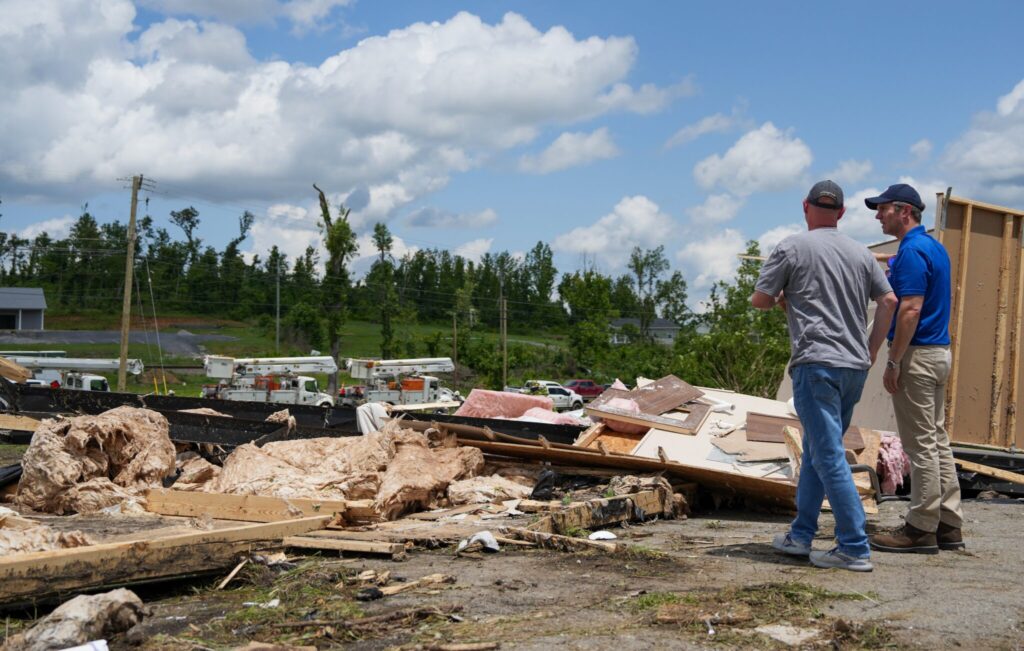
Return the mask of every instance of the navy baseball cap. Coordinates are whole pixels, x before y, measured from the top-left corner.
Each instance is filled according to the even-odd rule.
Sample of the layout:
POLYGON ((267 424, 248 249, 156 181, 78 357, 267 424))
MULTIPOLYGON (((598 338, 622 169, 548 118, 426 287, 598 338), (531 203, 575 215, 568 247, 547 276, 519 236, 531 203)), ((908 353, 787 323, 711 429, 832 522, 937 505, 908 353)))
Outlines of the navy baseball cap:
POLYGON ((920 210, 924 210, 925 206, 918 192, 911 186, 907 184, 895 184, 889 186, 882 194, 876 197, 866 198, 865 203, 869 209, 875 210, 882 204, 897 202, 901 202, 915 206, 920 210))
POLYGON ((817 183, 812 187, 807 196, 806 199, 809 204, 822 208, 833 210, 837 210, 843 207, 844 201, 844 197, 843 192, 840 186, 831 180, 824 180, 817 183))

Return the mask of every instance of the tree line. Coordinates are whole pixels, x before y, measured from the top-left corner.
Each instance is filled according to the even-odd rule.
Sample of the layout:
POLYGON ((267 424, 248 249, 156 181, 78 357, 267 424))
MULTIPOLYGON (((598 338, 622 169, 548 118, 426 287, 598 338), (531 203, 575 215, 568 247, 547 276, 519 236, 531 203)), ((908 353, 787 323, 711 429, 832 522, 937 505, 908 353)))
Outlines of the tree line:
MULTIPOLYGON (((512 343, 509 348, 510 376, 515 377, 586 375, 601 380, 673 373, 691 382, 772 396, 789 353, 782 313, 759 313, 748 306, 759 263, 745 259, 735 280, 714 285, 704 313, 693 313, 687 306, 687 284, 681 271, 671 269, 663 247, 632 250, 624 273, 610 276, 591 267, 562 273, 555 267, 551 247, 541 240, 522 256, 503 251, 472 260, 443 249, 419 250, 396 259, 393 253, 393 238, 386 224, 377 223, 372 231, 376 254, 366 276, 355 279, 350 268, 358 246, 344 206, 332 208, 318 187, 323 248, 308 247, 301 256, 289 257, 275 246, 263 255, 244 256, 239 248, 251 230, 255 217, 247 211, 238 218, 237 233, 219 250, 199 237, 200 213, 192 206, 169 212, 170 229, 156 226, 150 215, 138 219, 134 290, 154 301, 160 314, 193 314, 270 324, 279 303, 285 336, 305 346, 341 353, 343 324, 352 318, 381 324, 381 357, 457 354, 469 377, 485 385, 501 385, 501 360, 495 335, 504 298, 510 335, 544 333, 564 340, 565 345, 550 348, 512 343), (671 348, 654 343, 649 328, 657 317, 679 324, 681 331, 671 348), (410 325, 443 324, 459 331, 458 352, 441 332, 418 336, 410 325), (611 321, 621 316, 636 319, 637 326, 624 329, 628 344, 611 345, 611 321)), ((50 310, 65 312, 121 310, 128 226, 118 221, 100 223, 85 207, 63 239, 42 233, 31 239, 0 231, 0 285, 43 287, 50 310)), ((746 253, 757 256, 757 243, 751 242, 746 253)))

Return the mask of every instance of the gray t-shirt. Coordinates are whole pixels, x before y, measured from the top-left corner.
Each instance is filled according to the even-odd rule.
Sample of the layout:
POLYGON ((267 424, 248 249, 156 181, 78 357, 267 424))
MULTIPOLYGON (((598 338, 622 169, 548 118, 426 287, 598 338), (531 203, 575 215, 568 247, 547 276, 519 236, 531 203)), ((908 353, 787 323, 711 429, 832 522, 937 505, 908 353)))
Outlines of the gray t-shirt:
POLYGON ((866 315, 868 302, 892 291, 879 265, 865 246, 831 228, 821 228, 789 236, 777 246, 763 265, 755 290, 774 297, 782 290, 788 305, 787 314, 791 346, 791 367, 803 364, 816 364, 830 367, 864 369, 871 367, 867 339, 866 315))

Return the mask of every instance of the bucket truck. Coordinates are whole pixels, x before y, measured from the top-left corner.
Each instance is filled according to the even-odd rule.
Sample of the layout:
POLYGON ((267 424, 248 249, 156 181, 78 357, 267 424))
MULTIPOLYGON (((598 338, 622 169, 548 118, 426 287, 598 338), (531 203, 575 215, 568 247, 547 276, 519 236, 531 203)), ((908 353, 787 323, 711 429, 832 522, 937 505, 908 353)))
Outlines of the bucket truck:
POLYGON ((308 373, 322 373, 331 374, 338 371, 338 366, 332 357, 294 357, 238 358, 209 355, 204 358, 204 369, 207 376, 219 380, 216 385, 204 385, 201 397, 230 400, 312 405, 322 407, 335 405, 330 395, 320 391, 315 378, 301 374, 308 373))
MULTIPOLYGON (((119 367, 119 359, 101 359, 37 356, 29 354, 8 355, 6 358, 32 371, 34 379, 51 386, 56 383, 66 389, 93 391, 109 391, 109 384, 105 377, 88 371, 105 371, 116 372, 119 367)), ((137 375, 143 372, 143 363, 137 359, 127 359, 126 364, 127 372, 137 375)))
POLYGON ((353 378, 366 381, 366 387, 359 398, 347 394, 341 397, 342 403, 352 407, 359 402, 381 402, 393 405, 425 404, 441 402, 461 402, 462 398, 457 392, 440 386, 439 379, 435 376, 426 374, 450 372, 454 370, 454 364, 450 358, 424 358, 380 360, 350 358, 346 362, 346 369, 353 378))

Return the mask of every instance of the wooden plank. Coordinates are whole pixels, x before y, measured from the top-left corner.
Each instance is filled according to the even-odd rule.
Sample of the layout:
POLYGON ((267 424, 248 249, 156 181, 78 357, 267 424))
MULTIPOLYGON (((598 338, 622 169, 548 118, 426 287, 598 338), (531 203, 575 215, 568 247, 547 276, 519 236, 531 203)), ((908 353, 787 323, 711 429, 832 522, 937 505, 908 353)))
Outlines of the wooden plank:
POLYGON ((604 406, 596 408, 592 405, 585 407, 585 412, 590 416, 608 420, 612 420, 689 435, 695 434, 704 418, 711 409, 708 405, 693 405, 685 420, 659 415, 643 414, 637 414, 626 410, 604 406))
POLYGON ((660 415, 666 412, 677 408, 704 395, 702 391, 673 375, 669 375, 642 387, 638 387, 630 392, 628 397, 636 402, 643 414, 660 415))
POLYGON ((1011 284, 1010 270, 1012 265, 1011 256, 1015 250, 1013 243, 1013 215, 1006 213, 1003 217, 1002 246, 1001 250, 997 291, 996 325, 994 336, 995 340, 992 364, 992 386, 989 415, 989 444, 1010 446, 1014 436, 1004 437, 1002 430, 1003 415, 1006 410, 1003 399, 1005 370, 1005 353, 1007 333, 1007 320, 1010 302, 1011 284))
POLYGON ((686 480, 696 482, 709 489, 724 493, 745 496, 754 501, 779 506, 790 509, 795 506, 795 485, 787 481, 748 476, 721 470, 692 466, 673 461, 665 462, 652 459, 611 453, 607 455, 587 449, 562 450, 554 448, 547 450, 535 445, 513 444, 459 438, 458 443, 479 448, 486 453, 537 460, 554 461, 572 464, 654 472, 668 472, 686 480))
POLYGON ((1007 430, 1010 445, 1024 448, 1024 435, 1018 435, 1017 428, 1017 413, 1024 405, 1018 405, 1020 391, 1021 357, 1024 352, 1021 348, 1022 339, 1024 311, 1024 217, 1019 221, 1018 234, 1018 250, 1017 261, 1018 271, 1016 287, 1016 304, 1010 348, 1011 369, 1009 381, 1007 430))
POLYGON ((532 542, 541 547, 563 551, 582 551, 597 550, 609 552, 617 552, 621 546, 615 543, 604 541, 593 541, 583 538, 577 538, 519 528, 510 527, 501 530, 511 537, 532 542))
POLYGON ((295 548, 359 553, 364 554, 381 554, 394 557, 405 555, 405 546, 399 543, 386 542, 336 539, 322 537, 288 536, 283 539, 284 546, 295 548))
POLYGON ((607 430, 595 439, 589 445, 584 446, 592 449, 599 449, 602 445, 606 451, 630 455, 643 438, 645 434, 629 434, 607 430))
POLYGON ((301 534, 324 527, 332 518, 328 514, 311 517, 268 523, 258 523, 208 531, 200 531, 159 538, 110 543, 67 549, 4 556, 0 558, 0 603, 30 603, 79 591, 200 573, 235 566, 239 556, 255 550, 279 547, 282 537, 301 534))
POLYGON ((32 418, 13 414, 5 414, 0 414, 0 429, 21 431, 34 432, 42 421, 32 418))
MULTIPOLYGON (((802 437, 803 429, 799 419, 753 412, 749 412, 747 416, 746 433, 746 441, 752 442, 784 444, 786 440, 784 433, 784 427, 790 427, 798 431, 802 437)), ((863 450, 865 446, 864 439, 858 427, 852 426, 844 433, 843 442, 844 448, 850 450, 863 450)))
POLYGON ((460 407, 461 403, 457 401, 438 401, 440 402, 425 403, 392 405, 388 407, 388 412, 423 411, 430 411, 440 409, 448 409, 460 407))
POLYGON ((671 495, 667 491, 649 490, 627 495, 591 500, 579 505, 550 513, 550 517, 554 532, 563 534, 574 529, 591 529, 663 515, 672 512, 671 495))
POLYGON ((960 466, 965 470, 978 473, 987 476, 1018 484, 1024 485, 1024 474, 1015 473, 1010 471, 995 468, 981 464, 959 459, 954 459, 956 464, 960 466))
POLYGON ((4 357, 0 357, 0 375, 10 381, 17 383, 23 383, 32 377, 32 373, 27 369, 20 365, 4 357))
POLYGON ((371 520, 379 517, 374 508, 372 500, 318 500, 299 498, 289 498, 182 491, 162 488, 149 490, 146 494, 147 510, 162 515, 196 517, 207 515, 215 519, 255 522, 271 522, 323 514, 343 514, 346 519, 361 520, 371 520))
POLYGON ((957 280, 953 290, 954 301, 951 329, 951 373, 947 383, 947 410, 946 419, 947 427, 952 431, 956 430, 955 416, 957 399, 958 379, 960 372, 959 359, 962 346, 962 340, 967 277, 973 210, 973 204, 968 203, 965 209, 960 236, 957 280))
POLYGON ((745 428, 747 440, 751 442, 785 443, 784 427, 791 427, 803 433, 802 426, 799 419, 753 412, 748 412, 745 428))
POLYGON ((590 444, 605 431, 606 425, 602 422, 596 422, 579 435, 573 445, 581 447, 592 447, 590 444))

